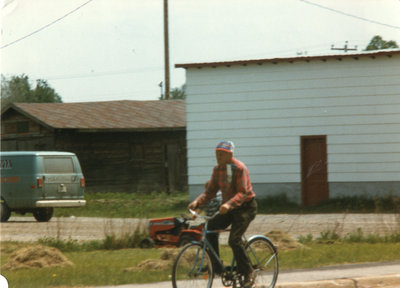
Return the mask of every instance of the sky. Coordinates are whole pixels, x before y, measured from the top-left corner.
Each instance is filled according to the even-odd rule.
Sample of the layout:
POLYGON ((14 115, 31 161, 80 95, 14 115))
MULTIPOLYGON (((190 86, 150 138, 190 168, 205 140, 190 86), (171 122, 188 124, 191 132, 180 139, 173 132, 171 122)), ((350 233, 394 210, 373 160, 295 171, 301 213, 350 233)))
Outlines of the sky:
MULTIPOLYGON (((1 73, 7 77, 24 74, 28 76, 34 88, 37 79, 44 79, 62 98, 63 102, 109 101, 120 100, 157 100, 161 93, 160 82, 164 81, 164 55, 163 0, 1 0, 1 40, 0 49, 1 73)), ((358 52, 365 48, 374 35, 380 35, 385 40, 393 40, 400 44, 400 0, 169 0, 169 37, 171 88, 180 88, 185 82, 185 69, 175 68, 175 64, 290 57, 302 54, 310 56, 317 55, 340 54, 346 52, 330 50, 332 45, 336 48, 344 47, 347 40, 349 49, 358 46, 358 52)))

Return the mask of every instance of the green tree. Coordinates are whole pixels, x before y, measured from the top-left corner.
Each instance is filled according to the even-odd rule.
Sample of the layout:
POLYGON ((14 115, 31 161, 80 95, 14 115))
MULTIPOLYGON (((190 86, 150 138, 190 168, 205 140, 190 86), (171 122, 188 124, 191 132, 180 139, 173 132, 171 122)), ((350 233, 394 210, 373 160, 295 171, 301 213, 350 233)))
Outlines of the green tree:
POLYGON ((8 80, 4 75, 1 75, 1 103, 2 107, 3 107, 11 103, 25 102, 26 103, 62 103, 62 98, 56 93, 54 89, 49 86, 46 80, 40 79, 36 80, 36 85, 33 89, 30 83, 28 75, 23 74, 18 76, 13 76, 8 80))
MULTIPOLYGON (((185 90, 186 86, 185 84, 180 87, 182 88, 173 88, 170 92, 170 99, 175 99, 173 100, 180 99, 185 99, 186 97, 186 92, 185 90)), ((160 98, 159 96, 159 100, 165 100, 165 97, 163 93, 160 98)))
POLYGON ((36 82, 36 86, 33 92, 32 102, 45 103, 62 103, 62 100, 60 96, 56 93, 54 89, 49 86, 46 80, 38 79, 36 82))
POLYGON ((398 44, 394 41, 393 40, 387 41, 383 40, 383 39, 381 36, 377 35, 373 37, 370 42, 367 46, 365 50, 365 51, 376 50, 386 49, 395 48, 399 48, 398 44))

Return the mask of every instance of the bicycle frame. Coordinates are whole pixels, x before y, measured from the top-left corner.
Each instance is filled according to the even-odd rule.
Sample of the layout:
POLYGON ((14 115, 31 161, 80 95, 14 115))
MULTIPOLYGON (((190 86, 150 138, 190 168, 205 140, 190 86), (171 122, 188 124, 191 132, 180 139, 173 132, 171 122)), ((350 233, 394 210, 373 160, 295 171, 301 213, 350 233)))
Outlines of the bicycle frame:
MULTIPOLYGON (((225 267, 221 259, 209 241, 208 241, 206 236, 209 234, 216 234, 220 232, 229 232, 229 229, 217 230, 208 230, 208 221, 205 221, 204 227, 202 231, 202 241, 192 241, 192 243, 197 243, 202 245, 202 254, 201 265, 199 269, 203 266, 204 256, 206 248, 210 249, 209 250, 222 268, 226 268, 225 267)), ((252 236, 248 241, 244 234, 242 238, 245 243, 249 243, 252 239, 257 238, 263 238, 269 242, 273 243, 269 238, 263 235, 256 235, 252 236)), ((199 216, 202 218, 209 220, 219 214, 217 211, 213 216, 201 216, 194 211, 193 210, 189 210, 191 214, 197 217, 199 216)), ((231 263, 231 268, 230 272, 233 272, 235 260, 235 258, 233 255, 231 263)), ((277 258, 277 253, 274 253, 272 257, 268 259, 267 264, 269 264, 276 256, 277 258)), ((253 258, 257 260, 259 266, 261 265, 260 260, 256 257, 253 258)), ((249 253, 252 253, 255 257, 255 252, 251 249, 249 253)), ((261 259, 262 261, 267 259, 261 259)), ((196 258, 198 257, 196 254, 196 258)))
MULTIPOLYGON (((229 229, 217 230, 208 230, 208 221, 205 221, 204 227, 202 231, 202 241, 192 241, 192 243, 197 243, 201 245, 202 245, 202 254, 201 265, 199 269, 201 269, 204 259, 204 254, 207 247, 212 254, 212 255, 222 268, 225 269, 223 262, 220 257, 216 252, 214 248, 209 241, 208 241, 206 236, 209 234, 216 234, 222 232, 227 232, 231 231, 229 229)), ((233 255, 232 259, 230 272, 233 272, 234 268, 235 259, 233 255)), ((209 220, 210 219, 216 216, 220 212, 216 212, 213 216, 201 216, 201 217, 209 220)), ((189 210, 194 216, 200 216, 195 211, 189 210)), ((247 244, 247 239, 243 234, 243 239, 247 244)), ((196 254, 196 258, 198 257, 196 254)))

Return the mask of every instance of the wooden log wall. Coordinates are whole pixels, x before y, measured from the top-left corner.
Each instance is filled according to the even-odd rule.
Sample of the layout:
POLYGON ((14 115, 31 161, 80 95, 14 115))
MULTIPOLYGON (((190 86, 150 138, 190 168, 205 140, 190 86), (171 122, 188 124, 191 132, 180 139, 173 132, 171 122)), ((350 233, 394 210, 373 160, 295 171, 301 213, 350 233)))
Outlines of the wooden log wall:
POLYGON ((77 153, 86 179, 88 189, 99 191, 144 192, 176 190, 187 190, 187 184, 186 131, 150 132, 94 132, 86 133, 62 130, 57 133, 55 146, 56 150, 62 150, 77 153), (176 148, 171 150, 171 145, 176 148))

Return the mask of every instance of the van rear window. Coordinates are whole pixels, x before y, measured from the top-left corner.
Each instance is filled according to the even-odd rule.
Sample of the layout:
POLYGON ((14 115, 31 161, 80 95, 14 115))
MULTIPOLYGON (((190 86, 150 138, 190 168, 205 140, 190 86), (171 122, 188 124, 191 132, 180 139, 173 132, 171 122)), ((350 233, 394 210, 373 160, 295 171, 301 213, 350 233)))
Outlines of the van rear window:
POLYGON ((44 163, 45 173, 73 173, 74 171, 74 167, 73 163, 72 158, 68 157, 48 157, 44 158, 44 163))

